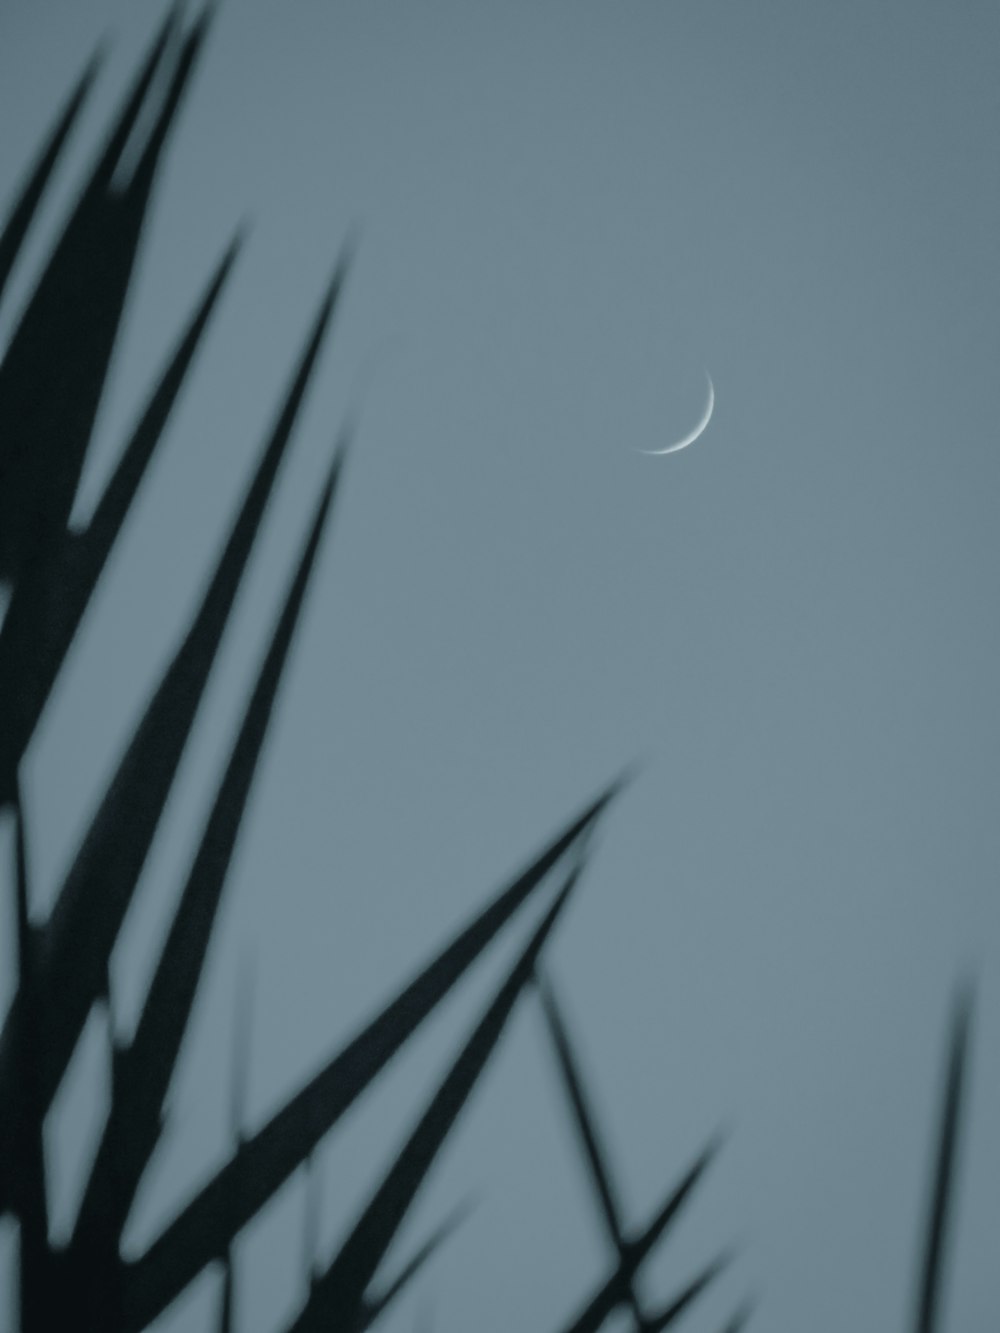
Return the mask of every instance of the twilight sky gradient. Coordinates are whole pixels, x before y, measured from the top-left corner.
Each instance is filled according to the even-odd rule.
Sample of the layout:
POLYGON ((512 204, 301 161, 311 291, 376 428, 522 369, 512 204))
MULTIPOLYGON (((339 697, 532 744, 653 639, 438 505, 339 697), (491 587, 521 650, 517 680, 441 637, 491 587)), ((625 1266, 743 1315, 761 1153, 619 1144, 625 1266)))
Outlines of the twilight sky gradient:
MULTIPOLYGON (((634 757, 645 766, 603 824, 598 853, 549 954, 637 1226, 720 1122, 732 1135, 684 1224, 645 1272, 643 1290, 658 1303, 731 1240, 740 1256, 683 1327, 713 1333, 748 1290, 760 1295, 756 1330, 902 1329, 908 1319, 949 995, 964 968, 979 978, 971 1096, 946 1323, 956 1333, 984 1330, 1000 1309, 1000 751, 998 578, 1000 275, 1000 9, 976 1, 872 0, 533 0, 226 0, 167 156, 79 510, 92 505, 149 382, 236 224, 249 219, 249 237, 200 362, 26 765, 28 809, 43 909, 202 582, 338 250, 355 223, 361 242, 342 308, 115 967, 121 1025, 130 1026, 339 424, 354 403, 362 421, 266 749, 172 1105, 176 1129, 142 1195, 133 1244, 142 1247, 226 1150, 229 1049, 240 965, 256 969, 249 1122, 265 1117, 516 867, 634 757), (707 368, 718 396, 711 426, 695 447, 669 458, 640 456, 686 433, 702 409, 707 368)), ((609 1263, 534 999, 527 998, 409 1223, 394 1262, 469 1192, 479 1206, 384 1330, 556 1333, 609 1263)), ((0 325, 3 340, 161 7, 159 3, 6 0, 0 15, 0 206, 5 206, 65 92, 102 36, 108 58, 0 325)), ((524 932, 524 922, 336 1132, 322 1158, 324 1250, 348 1226, 524 932)), ((271 1333, 300 1301, 303 1186, 297 1179, 240 1246, 243 1330, 271 1333)), ((99 1125, 104 1031, 96 1021, 51 1127, 57 1216, 67 1223, 79 1183, 71 1167, 99 1125)), ((206 1327, 216 1288, 210 1275, 159 1324, 172 1333, 206 1327)))

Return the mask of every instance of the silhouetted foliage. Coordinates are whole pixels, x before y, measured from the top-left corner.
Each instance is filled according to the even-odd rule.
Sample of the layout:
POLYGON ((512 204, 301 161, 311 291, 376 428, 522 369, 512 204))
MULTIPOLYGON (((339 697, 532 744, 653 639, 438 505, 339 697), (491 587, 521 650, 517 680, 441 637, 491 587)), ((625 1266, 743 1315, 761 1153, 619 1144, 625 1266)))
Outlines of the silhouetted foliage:
MULTIPOLYGON (((679 1215, 719 1147, 712 1138, 643 1230, 628 1232, 564 1017, 537 965, 585 866, 588 840, 625 779, 618 779, 574 818, 253 1134, 242 1123, 247 1038, 236 1042, 231 1115, 232 1153, 136 1260, 123 1259, 120 1243, 140 1185, 169 1126, 168 1095, 195 1005, 236 842, 348 448, 344 432, 303 537, 300 554, 158 958, 133 1037, 112 1049, 110 1106, 68 1244, 50 1242, 43 1124, 94 1006, 108 1002, 110 960, 194 728, 208 680, 350 269, 350 246, 338 260, 240 506, 192 618, 124 749, 44 923, 28 919, 30 861, 20 783, 22 760, 229 280, 240 239, 225 252, 162 372, 85 529, 70 527, 70 515, 114 354, 157 170, 209 30, 207 15, 187 27, 173 7, 144 60, 0 362, 0 577, 11 593, 0 635, 0 801, 14 817, 18 984, 0 1035, 0 1211, 15 1215, 19 1233, 20 1326, 24 1332, 136 1333, 155 1320, 210 1263, 223 1267, 217 1326, 226 1333, 238 1326, 232 1244, 437 1008, 526 903, 549 898, 540 920, 331 1261, 319 1265, 312 1223, 307 1248, 308 1294, 287 1333, 353 1332, 376 1323, 464 1219, 467 1205, 451 1213, 391 1278, 382 1274, 383 1259, 493 1054, 519 997, 535 981, 554 1043, 555 1061, 614 1253, 614 1264, 566 1326, 570 1333, 593 1333, 619 1308, 631 1309, 637 1333, 656 1333, 676 1321, 726 1262, 716 1258, 658 1312, 641 1309, 634 1282, 640 1266, 679 1215)), ((918 1333, 934 1333, 958 1135, 970 1002, 965 996, 956 1015, 916 1327, 918 1333)), ((71 92, 0 233, 1 296, 98 69, 95 55, 71 92)), ((728 1326, 735 1333, 750 1315, 746 1305, 728 1326)))

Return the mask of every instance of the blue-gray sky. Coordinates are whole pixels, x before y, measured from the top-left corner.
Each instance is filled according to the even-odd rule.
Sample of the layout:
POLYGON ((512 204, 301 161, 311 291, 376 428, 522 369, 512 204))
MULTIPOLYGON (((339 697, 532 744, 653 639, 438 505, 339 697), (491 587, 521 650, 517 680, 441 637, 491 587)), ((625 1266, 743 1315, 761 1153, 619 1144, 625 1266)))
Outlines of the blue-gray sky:
MULTIPOLYGON (((661 1300, 725 1243, 740 1241, 740 1258, 688 1320, 692 1333, 712 1333, 748 1289, 759 1293, 761 1329, 902 1328, 909 1313, 949 994, 965 968, 980 980, 972 1087, 946 1323, 959 1333, 984 1329, 1000 1303, 995 1256, 1000 1238, 1000 842, 998 314, 1000 12, 985 3, 635 0, 615 4, 228 0, 221 12, 159 181, 113 384, 79 501, 87 511, 157 366, 236 223, 250 219, 249 238, 202 359, 26 766, 29 814, 43 910, 162 660, 182 628, 338 250, 354 223, 361 243, 336 327, 192 748, 114 965, 123 1026, 129 1025, 339 422, 355 401, 362 421, 236 859, 198 1016, 171 1104, 175 1129, 142 1196, 131 1242, 139 1248, 225 1151, 229 1046, 237 969, 251 955, 257 976, 249 1121, 260 1119, 547 836, 635 756, 646 765, 606 820, 592 867, 549 954, 637 1225, 720 1121, 732 1135, 683 1228, 646 1272, 644 1291, 661 1300), (696 447, 667 459, 640 456, 685 432, 701 410, 707 368, 717 391, 715 418, 696 447)), ((405 1233, 412 1243, 471 1189, 480 1206, 385 1330, 413 1329, 422 1302, 439 1330, 557 1329, 608 1262, 534 1003, 525 1002, 405 1233)), ((0 325, 4 338, 161 5, 7 0, 0 15, 0 189, 5 200, 97 40, 111 38, 103 72, 0 325)), ((496 958, 356 1110, 322 1156, 324 1248, 347 1226, 498 974, 496 958)), ((300 1300, 301 1181, 240 1246, 244 1330, 266 1333, 300 1300)), ((50 1133, 59 1220, 73 1215, 73 1159, 99 1109, 102 1030, 97 1022, 50 1133)), ((159 1326, 202 1328, 215 1280, 207 1277, 159 1326)))

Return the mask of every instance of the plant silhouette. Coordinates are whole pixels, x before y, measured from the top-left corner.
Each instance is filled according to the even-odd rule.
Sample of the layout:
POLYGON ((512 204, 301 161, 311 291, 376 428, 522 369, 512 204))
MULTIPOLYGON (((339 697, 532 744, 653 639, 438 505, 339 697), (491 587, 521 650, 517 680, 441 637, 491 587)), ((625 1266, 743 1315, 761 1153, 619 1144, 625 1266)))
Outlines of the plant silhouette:
MULTIPOLYGON (((242 237, 230 243, 168 358, 87 525, 77 530, 70 515, 120 335, 123 313, 160 164, 212 25, 208 13, 186 26, 178 6, 170 11, 139 69, 0 361, 0 577, 10 597, 0 631, 0 801, 13 819, 18 975, 0 1038, 0 1212, 16 1217, 19 1240, 19 1312, 22 1332, 138 1333, 158 1317, 211 1264, 222 1268, 217 1328, 238 1328, 239 1292, 231 1258, 234 1240, 316 1150, 346 1112, 527 904, 547 903, 510 969, 469 1033, 337 1251, 325 1264, 307 1244, 308 1291, 287 1333, 352 1332, 377 1322, 468 1214, 460 1204, 393 1275, 384 1274, 384 1257, 526 992, 536 990, 555 1045, 555 1062, 614 1250, 613 1267, 583 1299, 568 1292, 566 1330, 597 1330, 617 1309, 631 1312, 637 1333, 652 1333, 677 1321, 722 1266, 711 1262, 666 1308, 646 1313, 633 1285, 639 1266, 680 1214, 716 1151, 714 1140, 685 1172, 644 1231, 627 1233, 564 1019, 538 965, 587 864, 588 841, 627 779, 615 780, 576 814, 430 958, 263 1125, 248 1133, 243 1122, 244 1039, 234 1056, 230 1155, 137 1259, 124 1259, 120 1244, 141 1182, 169 1129, 168 1094, 195 1005, 234 850, 321 544, 329 527, 351 441, 346 427, 334 444, 326 480, 303 526, 301 548, 153 971, 133 1038, 111 1050, 110 1106, 67 1243, 50 1239, 43 1125, 93 1009, 109 1002, 109 963, 193 731, 219 646, 351 268, 349 243, 336 263, 244 495, 192 617, 130 736, 44 922, 29 917, 31 862, 20 777, 22 761, 232 275, 242 237)), ((956 1020, 916 1322, 917 1333, 935 1330, 971 1002, 965 997, 956 1020)), ((0 240, 1 296, 100 67, 95 56, 71 92, 9 212, 0 240)), ((728 1326, 742 1328, 749 1305, 728 1326)))

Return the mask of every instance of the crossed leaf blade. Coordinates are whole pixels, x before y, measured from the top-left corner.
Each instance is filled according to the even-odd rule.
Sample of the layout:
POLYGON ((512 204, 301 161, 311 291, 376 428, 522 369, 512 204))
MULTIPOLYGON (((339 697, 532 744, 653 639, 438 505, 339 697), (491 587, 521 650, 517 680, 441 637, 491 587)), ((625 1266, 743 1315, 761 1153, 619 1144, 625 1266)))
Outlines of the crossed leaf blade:
POLYGON ((562 889, 439 1087, 426 1110, 330 1266, 315 1285, 305 1308, 288 1333, 317 1333, 322 1328, 346 1333, 354 1327, 363 1308, 365 1292, 444 1142, 494 1050, 520 994, 531 979, 533 967, 579 876, 579 867, 574 867, 562 889))
POLYGON ((74 1230, 73 1245, 89 1249, 100 1236, 106 1245, 115 1243, 126 1222, 138 1185, 158 1143, 163 1122, 163 1106, 193 1006, 221 896, 278 689, 332 499, 340 465, 339 455, 321 494, 308 538, 249 702, 194 861, 165 942, 130 1047, 120 1054, 113 1084, 112 1105, 74 1230))
POLYGON ((256 1132, 244 1140, 234 1157, 220 1169, 126 1273, 128 1329, 140 1329, 166 1307, 208 1263, 221 1258, 234 1237, 272 1197, 474 963, 504 925, 544 881, 552 869, 587 832, 620 787, 616 782, 554 839, 536 859, 436 956, 362 1031, 256 1132))

